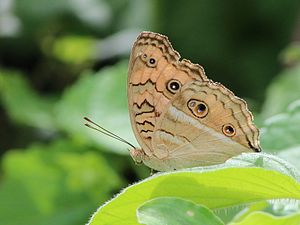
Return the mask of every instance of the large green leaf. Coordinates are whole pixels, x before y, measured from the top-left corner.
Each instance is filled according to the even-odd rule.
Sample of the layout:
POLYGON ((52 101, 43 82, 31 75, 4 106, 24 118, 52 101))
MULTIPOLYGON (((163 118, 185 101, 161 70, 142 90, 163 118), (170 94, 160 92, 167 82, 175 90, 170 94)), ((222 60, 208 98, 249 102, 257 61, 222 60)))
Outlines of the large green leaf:
POLYGON ((162 197, 160 198, 156 198, 147 202, 138 208, 137 214, 139 222, 143 224, 150 225, 162 225, 160 224, 169 225, 197 225, 201 224, 210 225, 220 225, 224 224, 213 212, 206 207, 183 199, 178 198, 166 197, 162 197))
POLYGON ((28 225, 36 224, 43 225, 52 225, 83 224, 97 205, 104 202, 111 194, 112 189, 116 189, 120 188, 121 183, 120 179, 99 154, 91 152, 86 152, 82 151, 81 147, 67 141, 59 141, 53 143, 49 146, 41 145, 35 145, 23 151, 17 150, 11 150, 4 155, 3 162, 3 179, 0 186, 0 212, 1 224, 12 225, 17 225, 21 224, 28 225))
POLYGON ((254 213, 249 214, 245 219, 239 222, 234 222, 229 224, 232 225, 256 225, 260 224, 267 225, 299 225, 300 219, 300 213, 293 214, 288 216, 284 216, 280 217, 271 215, 263 212, 252 212, 254 213))
POLYGON ((85 127, 83 117, 85 116, 89 117, 107 129, 135 144, 136 142, 131 128, 127 106, 126 88, 127 70, 127 62, 123 62, 112 67, 104 69, 95 74, 87 73, 83 74, 80 80, 65 92, 61 100, 57 106, 57 117, 58 123, 62 128, 73 136, 85 141, 96 143, 101 146, 123 154, 128 154, 127 147, 126 145, 118 141, 107 136, 85 127))
POLYGON ((124 190, 115 198, 98 209, 90 221, 90 225, 111 224, 138 224, 135 213, 137 208, 142 204, 147 201, 157 197, 178 197, 193 201, 198 204, 202 204, 211 209, 217 209, 237 205, 270 199, 291 198, 300 199, 300 184, 291 177, 278 172, 261 168, 228 168, 224 165, 222 167, 196 171, 182 171, 167 173, 160 173, 129 187, 124 190))
MULTIPOLYGON (((193 168, 188 170, 193 170, 197 171, 202 170, 208 170, 227 167, 260 167, 266 169, 278 171, 281 173, 285 174, 294 178, 298 181, 300 181, 300 174, 294 166, 282 159, 273 155, 262 153, 244 153, 240 155, 227 160, 225 164, 208 167, 200 168, 193 168)), ((245 214, 246 209, 249 213, 249 208, 244 205, 236 206, 227 208, 224 210, 220 209, 214 211, 224 222, 228 222, 232 220, 236 215, 240 216, 245 214)), ((279 212, 278 209, 283 207, 280 207, 282 201, 279 202, 273 201, 272 204, 269 202, 265 202, 265 208, 260 208, 264 210, 266 208, 270 212, 281 215, 283 214, 286 215, 292 211, 283 209, 279 212)), ((290 209, 294 208, 293 211, 293 212, 298 210, 298 207, 294 207, 294 204, 290 204, 290 202, 285 202, 284 205, 290 209)), ((260 205, 261 201, 258 205, 260 205)))

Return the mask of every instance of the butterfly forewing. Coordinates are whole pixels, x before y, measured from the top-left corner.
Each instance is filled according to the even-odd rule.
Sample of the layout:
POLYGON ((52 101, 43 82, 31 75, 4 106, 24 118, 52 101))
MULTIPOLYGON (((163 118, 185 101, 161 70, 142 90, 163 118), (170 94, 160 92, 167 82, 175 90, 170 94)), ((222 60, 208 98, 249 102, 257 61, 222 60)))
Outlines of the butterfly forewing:
POLYGON ((129 63, 128 86, 128 98, 131 123, 136 137, 146 155, 152 156, 153 150, 151 143, 153 133, 157 120, 164 110, 166 105, 169 103, 184 84, 193 80, 203 81, 207 80, 203 68, 197 64, 193 64, 187 60, 180 61, 180 55, 174 50, 166 37, 162 35, 150 32, 142 32, 133 45, 129 63))

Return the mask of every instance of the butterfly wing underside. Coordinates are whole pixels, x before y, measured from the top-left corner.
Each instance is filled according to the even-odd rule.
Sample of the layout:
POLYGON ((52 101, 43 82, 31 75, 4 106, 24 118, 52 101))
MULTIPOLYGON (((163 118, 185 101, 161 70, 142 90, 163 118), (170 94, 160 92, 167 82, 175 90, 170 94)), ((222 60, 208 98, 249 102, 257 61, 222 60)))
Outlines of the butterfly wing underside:
POLYGON ((157 121, 152 140, 152 145, 155 157, 148 161, 143 162, 150 167, 162 171, 223 163, 229 158, 244 152, 251 152, 260 151, 259 141, 258 138, 259 134, 258 130, 253 123, 252 115, 249 111, 245 102, 241 99, 237 97, 230 91, 220 84, 211 82, 196 82, 187 83, 176 96, 170 102, 161 116, 157 121))
POLYGON ((153 156, 152 138, 156 125, 158 119, 165 109, 165 107, 173 98, 183 85, 191 81, 207 81, 207 78, 202 67, 189 61, 184 59, 180 61, 180 55, 172 47, 166 36, 150 32, 142 32, 138 37, 132 49, 129 63, 128 80, 128 104, 131 123, 136 137, 140 145, 147 156, 153 156))

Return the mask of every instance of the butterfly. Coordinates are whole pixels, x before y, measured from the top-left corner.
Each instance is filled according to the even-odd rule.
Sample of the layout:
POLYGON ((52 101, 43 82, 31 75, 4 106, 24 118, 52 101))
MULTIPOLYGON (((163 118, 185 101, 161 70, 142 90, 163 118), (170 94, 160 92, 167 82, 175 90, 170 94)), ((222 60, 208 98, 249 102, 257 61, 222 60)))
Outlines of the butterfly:
POLYGON ((185 59, 180 60, 180 55, 174 49, 166 36, 151 32, 142 32, 137 38, 132 49, 129 62, 127 90, 130 119, 134 133, 141 148, 130 150, 131 157, 137 162, 142 163, 153 169, 160 171, 167 171, 184 168, 217 164, 222 163, 228 159, 243 152, 261 152, 259 142, 259 131, 253 123, 253 117, 245 101, 237 97, 229 90, 221 84, 208 79, 202 67, 185 59))
POLYGON ((174 49, 166 36, 152 32, 142 32, 137 38, 132 48, 129 62, 127 88, 128 103, 131 125, 140 147, 137 148, 123 139, 86 118, 87 121, 99 128, 86 124, 88 126, 121 141, 131 146, 130 155, 136 163, 143 163, 156 171, 167 171, 200 166, 205 166, 223 163, 228 159, 244 152, 260 152, 259 131, 253 122, 253 117, 247 106, 246 102, 236 96, 228 89, 221 84, 208 79, 202 67, 185 59, 180 59, 180 54, 174 49))

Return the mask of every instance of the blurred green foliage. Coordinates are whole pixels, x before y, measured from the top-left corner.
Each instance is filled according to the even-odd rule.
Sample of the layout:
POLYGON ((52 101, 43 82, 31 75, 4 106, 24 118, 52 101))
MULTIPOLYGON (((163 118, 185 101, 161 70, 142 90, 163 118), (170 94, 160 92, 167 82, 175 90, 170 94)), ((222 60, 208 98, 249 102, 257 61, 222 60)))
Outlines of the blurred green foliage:
POLYGON ((23 124, 28 126, 32 126, 49 130, 54 130, 55 124, 53 118, 53 100, 46 97, 42 99, 36 92, 28 83, 24 75, 18 72, 10 71, 0 71, 0 89, 1 95, 2 105, 6 110, 10 118, 17 123, 23 124))
MULTIPOLYGON (((271 117, 266 120, 263 129, 261 129, 262 135, 261 143, 265 150, 273 152, 280 150, 286 149, 290 147, 294 147, 300 144, 299 130, 300 124, 300 101, 298 100, 293 102, 288 106, 286 111, 271 117)), ((297 92, 299 91, 294 90, 297 92)))
POLYGON ((49 145, 35 144, 22 151, 19 149, 12 149, 6 154, 2 161, 3 175, 0 190, 0 199, 1 223, 6 224, 60 224, 83 223, 88 220, 89 216, 97 206, 100 203, 108 199, 115 189, 119 189, 122 183, 121 179, 109 165, 108 161, 96 152, 91 152, 83 151, 82 147, 66 140, 57 140, 49 145))
POLYGON ((277 76, 274 80, 269 86, 266 93, 266 100, 263 107, 261 114, 265 119, 276 114, 286 111, 290 103, 294 101, 299 100, 300 74, 300 65, 297 65, 285 71, 277 76))
POLYGON ((259 101, 263 101, 264 95, 264 91, 273 76, 279 72, 280 68, 278 61, 278 55, 289 42, 296 24, 300 3, 298 0, 279 1, 267 0, 263 1, 257 0, 207 1, 203 0, 197 1, 187 1, 183 4, 181 1, 164 1, 160 4, 157 22, 159 29, 171 37, 174 44, 179 52, 185 57, 190 58, 204 66, 207 74, 211 79, 216 80, 224 84, 235 92, 240 96, 247 96, 259 101))
POLYGON ((123 143, 117 141, 88 129, 82 129, 83 120, 82 116, 86 116, 100 122, 103 127, 109 127, 110 130, 114 130, 116 134, 135 144, 137 143, 130 128, 129 114, 127 108, 126 88, 127 82, 127 62, 122 62, 111 68, 105 68, 97 73, 89 72, 85 72, 77 82, 62 95, 62 99, 58 102, 56 110, 57 122, 61 127, 64 130, 69 133, 74 137, 77 136, 78 139, 84 139, 88 142, 94 142, 101 146, 105 147, 111 151, 116 151, 121 154, 128 154, 123 143), (79 121, 76 123, 73 121, 79 121))
POLYGON ((270 198, 282 197, 283 191, 280 185, 285 184, 291 198, 299 199, 299 170, 300 170, 300 44, 290 42, 295 40, 300 29, 297 19, 300 1, 153 1, 125 0, 50 1, 50 0, 32 1, 0 0, 0 224, 17 225, 85 224, 100 205, 112 198, 121 189, 150 175, 149 170, 143 166, 136 166, 130 158, 127 149, 129 147, 85 127, 83 117, 87 116, 137 146, 129 121, 126 96, 127 63, 129 51, 137 35, 142 30, 158 31, 169 36, 175 48, 183 57, 203 65, 209 78, 223 83, 239 95, 246 98, 261 129, 261 143, 264 151, 277 156, 262 154, 250 156, 246 154, 230 160, 226 164, 212 168, 198 168, 185 173, 185 175, 179 179, 175 173, 158 175, 131 186, 97 211, 91 224, 102 224, 102 213, 113 206, 116 214, 111 214, 113 220, 125 215, 124 221, 144 221, 145 224, 162 223, 150 213, 162 212, 161 219, 169 220, 170 224, 177 217, 163 218, 164 212, 179 215, 187 210, 194 209, 195 218, 203 216, 213 224, 292 224, 299 220, 299 202, 268 201, 270 198), (197 181, 194 186, 185 185, 181 190, 175 190, 173 198, 167 193, 168 184, 176 187, 192 180, 181 182, 191 176, 197 181), (143 185, 155 188, 155 178, 161 178, 163 189, 152 193, 146 198, 148 191, 140 187, 143 185), (219 194, 222 199, 207 199, 204 202, 190 196, 195 192, 199 195, 219 194), (231 188, 224 186, 221 190, 214 186, 213 180, 220 180, 221 185, 227 185, 219 174, 230 177, 231 188), (201 182, 205 183, 210 190, 201 193, 201 182), (221 206, 227 205, 226 210, 219 210, 212 203, 221 206), (212 174, 213 178, 202 181, 200 178, 212 174), (171 211, 169 205, 183 206, 171 211), (255 170, 258 177, 248 177, 255 170), (130 206, 124 203, 134 201, 136 203, 130 206), (231 200, 237 199, 235 208, 231 200), (244 179, 245 185, 241 186, 240 181, 244 179), (126 218, 126 214, 131 213, 131 218, 126 218), (230 200, 227 193, 233 193, 230 200), (253 197, 250 203, 246 197, 253 197))

